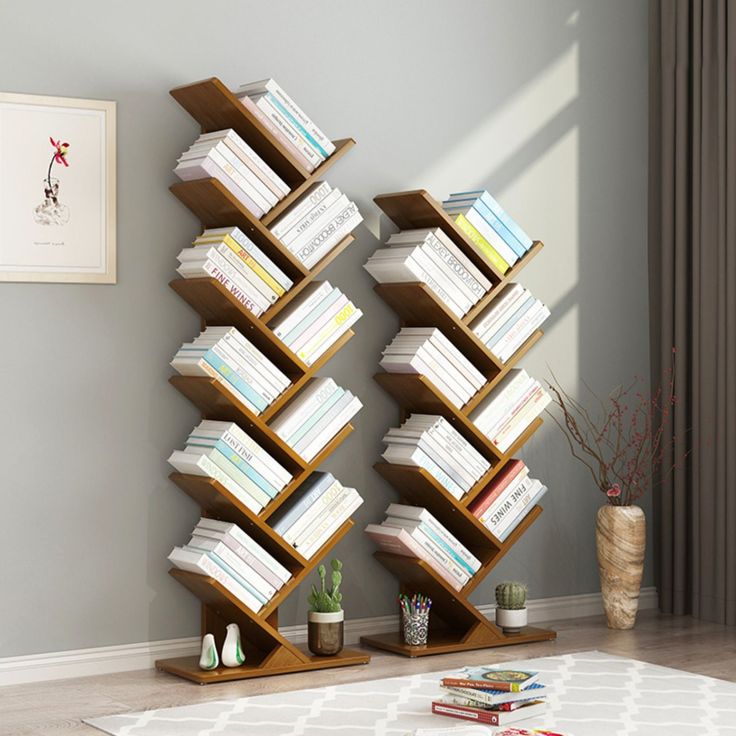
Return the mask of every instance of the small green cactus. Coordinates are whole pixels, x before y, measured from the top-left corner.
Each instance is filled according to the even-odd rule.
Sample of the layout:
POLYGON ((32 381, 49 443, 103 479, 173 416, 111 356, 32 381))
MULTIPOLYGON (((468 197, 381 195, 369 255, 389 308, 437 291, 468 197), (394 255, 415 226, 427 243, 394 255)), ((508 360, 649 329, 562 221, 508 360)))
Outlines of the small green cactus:
POLYGON ((326 578, 327 572, 324 565, 320 564, 318 568, 318 572, 320 579, 320 589, 313 585, 310 593, 308 599, 310 610, 314 612, 331 613, 337 612, 341 610, 342 593, 340 591, 340 587, 342 580, 342 569, 343 565, 341 561, 334 558, 331 562, 331 579, 332 587, 328 589, 326 586, 326 578))
POLYGON ((525 608, 527 591, 527 585, 517 582, 503 582, 495 587, 495 595, 497 604, 500 608, 508 610, 516 610, 525 608))

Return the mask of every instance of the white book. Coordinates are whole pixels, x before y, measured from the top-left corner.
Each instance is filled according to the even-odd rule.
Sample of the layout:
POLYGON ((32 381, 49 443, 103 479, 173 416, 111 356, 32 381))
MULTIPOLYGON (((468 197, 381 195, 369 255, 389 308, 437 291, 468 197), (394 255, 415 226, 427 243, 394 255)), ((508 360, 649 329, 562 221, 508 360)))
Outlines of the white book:
POLYGON ((548 491, 546 486, 540 482, 537 486, 528 492, 518 503, 514 508, 511 515, 509 515, 508 521, 504 520, 504 524, 494 532, 496 537, 503 542, 509 537, 529 513, 541 500, 548 491))
POLYGON ((323 219, 321 227, 308 242, 297 248, 293 251, 298 259, 308 268, 312 268, 330 251, 363 221, 355 203, 349 201, 347 206, 339 211, 329 222, 323 219))
POLYGON ((284 486, 292 480, 292 475, 282 466, 263 448, 250 437, 236 424, 231 422, 215 420, 202 420, 191 434, 201 431, 212 431, 220 433, 224 438, 226 434, 231 435, 244 447, 246 452, 252 454, 253 460, 263 463, 276 477, 281 479, 284 486))
POLYGON ((533 479, 529 477, 529 470, 526 466, 513 478, 509 484, 493 502, 482 514, 478 520, 487 527, 491 522, 495 526, 498 522, 500 517, 493 518, 495 513, 498 508, 507 503, 508 499, 521 495, 532 485, 533 479))
POLYGON ((311 378, 309 383, 277 415, 270 423, 270 429, 283 439, 290 437, 309 417, 313 415, 316 411, 338 388, 334 380, 328 377, 311 378))
POLYGON ((480 520, 494 534, 501 533, 510 523, 516 514, 514 510, 523 499, 531 493, 532 497, 541 487, 541 482, 533 478, 526 476, 518 483, 511 484, 511 487, 505 489, 499 497, 483 515, 480 520))
POLYGON ((327 300, 321 304, 318 310, 313 311, 309 318, 309 322, 303 321, 303 329, 296 334, 287 337, 289 348, 299 356, 305 346, 309 344, 324 329, 330 324, 332 320, 344 310, 351 313, 354 309, 347 296, 341 293, 339 289, 335 289, 327 300))
POLYGON ((304 544, 299 551, 306 559, 310 559, 326 544, 329 539, 352 515, 363 503, 362 497, 353 489, 356 493, 347 498, 344 504, 339 508, 334 509, 330 518, 331 522, 329 526, 310 544, 308 544, 309 540, 305 540, 304 544))
POLYGON ((456 499, 461 499, 465 495, 466 491, 455 483, 422 449, 403 446, 389 445, 381 456, 390 464, 414 466, 424 469, 430 475, 456 499))
POLYGON ((363 316, 363 312, 350 303, 335 316, 329 325, 323 330, 299 352, 299 357, 310 367, 363 316))
POLYGON ((202 517, 197 525, 198 533, 202 533, 202 529, 207 529, 220 532, 231 536, 239 543, 248 549, 248 551, 259 559, 263 564, 268 566, 284 583, 288 582, 292 576, 290 571, 282 565, 271 555, 235 524, 228 522, 202 517))
POLYGON ((259 513, 263 507, 256 499, 247 492, 217 465, 204 455, 197 456, 181 451, 174 451, 168 459, 169 463, 178 471, 184 474, 195 475, 212 478, 221 484, 236 498, 255 514, 259 513))
POLYGON ((539 386, 538 392, 525 405, 514 417, 511 424, 493 438, 494 444, 498 447, 501 452, 506 453, 518 438, 541 413, 551 401, 550 395, 539 386))
POLYGON ((282 339, 304 319, 321 302, 332 292, 333 288, 328 281, 314 281, 307 286, 290 304, 281 311, 269 326, 278 338, 282 339))
POLYGON ((312 233, 318 230, 321 222, 331 217, 335 209, 347 206, 348 198, 335 187, 330 193, 311 209, 284 234, 281 240, 292 252, 296 251, 312 237, 312 233))
POLYGON ((175 546, 168 558, 176 568, 211 577, 221 584, 240 601, 250 609, 256 613, 260 611, 263 605, 255 596, 246 589, 212 559, 208 553, 175 546))
POLYGON ((290 189, 286 182, 278 176, 264 160, 232 129, 202 134, 199 136, 198 141, 215 140, 222 138, 228 139, 234 142, 241 151, 243 151, 265 177, 269 179, 274 185, 285 196, 289 194, 290 189))
POLYGON ((513 266, 520 258, 517 254, 474 207, 470 208, 461 206, 452 207, 451 205, 444 208, 449 215, 454 215, 463 214, 468 221, 480 234, 498 253, 509 265, 513 266))
POLYGON ((498 343, 494 347, 493 352, 503 363, 507 362, 524 343, 543 323, 550 315, 549 309, 542 303, 538 302, 536 307, 532 308, 513 329, 498 343))
POLYGON ((328 156, 334 152, 335 146, 283 89, 276 82, 272 77, 240 86, 235 95, 239 96, 243 94, 251 95, 269 92, 273 94, 326 152, 328 156))
POLYGON ((351 498, 357 493, 354 488, 346 487, 340 487, 337 493, 332 494, 330 500, 320 506, 320 514, 313 517, 310 523, 302 527, 301 531, 294 538, 293 546, 297 549, 308 546, 314 543, 331 524, 331 519, 336 509, 345 505, 350 505, 344 503, 346 499, 351 498))
POLYGON ((498 385, 485 397, 470 415, 470 420, 484 432, 488 430, 512 407, 516 400, 526 392, 532 381, 527 372, 521 369, 511 369, 498 385))
POLYGON ((333 189, 328 182, 315 182, 299 200, 293 205, 279 218, 270 227, 271 232, 276 238, 280 239, 296 224, 306 217, 309 212, 323 201, 333 189))
POLYGON ((321 416, 315 422, 304 434, 291 444, 292 448, 298 453, 304 452, 305 448, 313 444, 316 439, 320 438, 322 434, 350 403, 354 399, 354 395, 349 391, 344 391, 334 404, 330 405, 326 412, 321 416))
POLYGON ((353 397, 352 401, 338 414, 332 420, 319 435, 300 455, 308 461, 311 462, 319 453, 332 439, 336 435, 341 431, 362 408, 362 404, 358 397, 353 397))
POLYGON ((268 582, 223 542, 198 535, 194 533, 187 545, 188 548, 200 549, 214 554, 221 559, 268 601, 276 595, 276 588, 268 582))
POLYGON ((510 283, 505 286, 498 296, 493 299, 489 306, 484 309, 470 324, 471 329, 481 340, 487 332, 491 336, 503 323, 508 316, 513 313, 513 307, 517 300, 523 300, 523 296, 526 290, 520 283, 510 283))
POLYGON ((402 358, 399 360, 391 360, 384 358, 380 361, 380 365, 389 372, 418 374, 428 379, 455 407, 460 408, 466 403, 467 399, 459 395, 437 375, 435 370, 424 360, 422 356, 414 355, 408 359, 402 358))
POLYGON ((344 488, 340 482, 336 480, 324 493, 320 495, 317 499, 282 535, 283 539, 291 545, 314 522, 323 516, 330 504, 342 494, 344 488))

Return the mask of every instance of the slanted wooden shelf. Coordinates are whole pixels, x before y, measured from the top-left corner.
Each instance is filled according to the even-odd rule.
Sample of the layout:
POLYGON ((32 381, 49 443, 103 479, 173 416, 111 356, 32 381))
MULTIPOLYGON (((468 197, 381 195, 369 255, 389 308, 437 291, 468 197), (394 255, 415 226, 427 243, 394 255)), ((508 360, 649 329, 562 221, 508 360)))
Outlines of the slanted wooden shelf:
POLYGON ((309 576, 323 558, 354 525, 348 519, 309 560, 272 530, 267 521, 336 448, 351 434, 353 427, 349 423, 308 463, 269 428, 269 422, 353 336, 352 330, 345 333, 312 365, 307 365, 276 337, 267 324, 354 240, 349 235, 309 270, 269 231, 268 226, 355 144, 351 138, 334 142, 337 150, 310 175, 220 81, 214 78, 171 90, 171 94, 200 124, 204 132, 233 128, 292 188, 291 192, 259 221, 218 181, 210 178, 173 184, 170 191, 200 219, 203 228, 239 226, 295 283, 260 319, 250 312, 214 278, 176 279, 169 284, 200 316, 204 325, 234 326, 292 380, 290 386, 259 415, 255 415, 212 378, 174 375, 169 382, 200 409, 204 418, 234 421, 291 473, 294 479, 256 515, 214 479, 175 472, 169 478, 201 506, 203 516, 236 523, 291 572, 292 577, 257 615, 213 578, 173 568, 169 573, 202 601, 202 633, 213 633, 220 647, 228 622, 240 624, 246 658, 244 666, 203 671, 198 667, 198 656, 158 660, 157 668, 201 684, 368 663, 370 657, 363 652, 346 649, 333 657, 317 657, 288 641, 278 630, 278 606, 309 576))
POLYGON ((455 407, 427 377, 413 374, 378 373, 374 378, 399 404, 403 413, 424 413, 441 415, 492 464, 490 469, 461 500, 456 499, 424 469, 381 462, 373 466, 397 491, 403 503, 428 508, 481 562, 481 567, 460 591, 455 591, 430 565, 419 559, 378 551, 373 556, 399 579, 402 592, 428 594, 433 601, 428 642, 425 646, 406 646, 399 632, 362 637, 361 642, 365 645, 412 657, 556 639, 555 631, 526 626, 518 635, 506 635, 468 600, 471 594, 541 514, 542 508, 536 505, 502 543, 469 510, 469 505, 542 424, 541 417, 531 423, 507 452, 501 453, 470 420, 469 415, 510 370, 542 336, 541 330, 535 331, 507 362, 503 363, 478 339, 468 325, 544 246, 539 241, 503 276, 478 251, 476 247, 444 212, 440 204, 423 190, 377 196, 374 201, 402 229, 441 228, 461 250, 492 282, 492 288, 462 319, 453 314, 427 286, 421 283, 389 283, 375 285, 375 290, 400 317, 402 326, 438 328, 485 375, 486 383, 461 410, 455 407))

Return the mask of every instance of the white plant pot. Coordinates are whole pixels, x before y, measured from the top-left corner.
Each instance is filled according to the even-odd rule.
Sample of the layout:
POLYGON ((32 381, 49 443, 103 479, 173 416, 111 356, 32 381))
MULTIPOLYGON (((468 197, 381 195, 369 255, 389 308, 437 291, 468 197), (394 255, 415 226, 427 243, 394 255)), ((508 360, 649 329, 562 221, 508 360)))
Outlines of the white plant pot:
POLYGON ((496 624, 503 629, 504 634, 517 634, 527 625, 528 617, 527 608, 519 609, 503 609, 497 606, 495 615, 496 619, 496 624))
POLYGON ((308 611, 308 622, 319 623, 336 623, 344 620, 344 611, 342 610, 335 612, 320 612, 308 611))

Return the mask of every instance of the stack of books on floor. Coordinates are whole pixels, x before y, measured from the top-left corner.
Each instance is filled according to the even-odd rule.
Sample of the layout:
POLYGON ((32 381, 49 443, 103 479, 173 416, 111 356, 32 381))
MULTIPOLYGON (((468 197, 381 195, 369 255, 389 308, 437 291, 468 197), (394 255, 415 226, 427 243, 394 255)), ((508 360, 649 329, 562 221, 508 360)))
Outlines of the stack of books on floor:
POLYGON ((262 122, 287 150, 307 171, 311 172, 335 151, 335 146, 274 79, 270 78, 241 85, 235 94, 249 111, 262 122))
POLYGON ((470 504, 469 509, 494 535, 500 541, 505 541, 548 490, 540 480, 529 477, 529 470, 523 461, 517 459, 508 463, 484 490, 470 504))
POLYGON ((232 422, 204 420, 190 434, 184 450, 173 452, 168 461, 181 473, 212 478, 217 481, 252 512, 257 514, 291 482, 293 476, 239 427, 232 422))
POLYGON ((465 192, 453 193, 441 204, 448 215, 476 246, 478 252, 496 267, 502 275, 530 250, 533 244, 532 240, 487 191, 477 190, 465 192))
POLYGON ((412 328, 406 327, 401 329, 392 342, 385 348, 380 364, 386 371, 394 373, 411 373, 425 376, 438 388, 453 405, 459 408, 469 401, 486 382, 485 377, 472 364, 447 338, 438 328, 412 328))
POLYGON ((377 250, 363 267, 380 283, 407 282, 423 282, 454 315, 462 317, 485 295, 492 285, 440 228, 408 230, 392 235, 387 242, 387 247, 377 250))
POLYGON ((362 407, 361 401, 349 391, 338 386, 332 378, 321 377, 311 379, 307 385, 274 419, 269 426, 281 439, 306 461, 311 462, 333 438, 346 426, 362 407))
POLYGON ((184 181, 211 178, 217 179, 246 209, 259 219, 289 193, 289 187, 253 149, 232 128, 220 131, 201 134, 195 142, 178 160, 174 173, 184 181))
POLYGON ((462 498, 490 469, 490 463, 442 416, 434 415, 412 414, 400 427, 390 429, 382 440, 388 445, 382 456, 389 464, 408 465, 423 468, 456 499, 462 498))
POLYGON ((356 489, 343 486, 331 473, 314 472, 302 485, 289 501, 286 508, 279 509, 269 521, 271 527, 299 552, 306 559, 312 558, 332 536, 351 516, 364 501, 356 489))
POLYGON ((258 415, 280 395, 291 383, 290 379, 233 327, 208 326, 192 343, 184 343, 171 362, 172 367, 182 375, 211 377, 254 414, 258 415))
POLYGON ((549 687, 539 682, 539 674, 535 672, 482 667, 468 667, 455 675, 441 679, 441 686, 446 694, 432 702, 432 713, 494 726, 501 726, 546 714, 549 687))
POLYGON ((293 281, 259 248, 238 227, 207 229, 193 242, 193 247, 183 249, 178 256, 180 265, 177 271, 184 279, 212 277, 221 282, 243 305, 257 316, 262 314, 292 287, 293 281))
POLYGON ((456 591, 460 591, 481 566, 481 562, 444 526, 425 508, 392 503, 386 510, 387 517, 380 525, 369 524, 365 531, 383 552, 418 558, 425 562, 456 591))
POLYGON ((337 188, 333 189, 327 182, 316 182, 270 229, 272 234, 281 241, 293 255, 310 270, 331 251, 359 225, 363 219, 355 203, 351 201, 337 188))
POLYGON ((530 377, 523 369, 512 369, 470 415, 471 420, 490 440, 502 452, 506 452, 524 431, 544 409, 550 403, 551 398, 538 381, 530 377))
POLYGON ((338 289, 326 281, 311 283, 286 307, 277 316, 269 325, 275 335, 297 355, 306 365, 311 366, 322 355, 362 317, 362 312, 338 289))
POLYGON ((182 547, 175 547, 168 558, 176 568, 208 576, 217 581, 254 613, 258 613, 292 577, 291 572, 235 524, 202 517, 194 530, 189 543, 182 547))
POLYGON ((499 295, 491 303, 470 325, 472 330, 491 351, 495 356, 505 363, 543 323, 550 315, 549 309, 527 289, 515 282, 505 286, 499 295))

